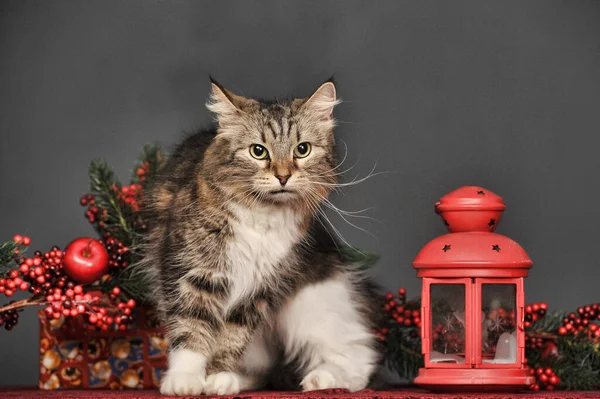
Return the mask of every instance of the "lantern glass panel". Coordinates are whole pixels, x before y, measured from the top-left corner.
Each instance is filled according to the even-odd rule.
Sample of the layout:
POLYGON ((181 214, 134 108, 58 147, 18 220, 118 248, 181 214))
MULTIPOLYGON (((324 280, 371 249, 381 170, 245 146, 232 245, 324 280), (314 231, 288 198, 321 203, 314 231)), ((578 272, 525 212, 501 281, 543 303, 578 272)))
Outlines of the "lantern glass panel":
POLYGON ((481 337, 482 363, 493 364, 509 364, 517 362, 516 306, 516 295, 517 289, 516 284, 482 284, 481 292, 482 318, 482 332, 481 337))
POLYGON ((430 363, 442 363, 465 364, 465 343, 466 339, 465 326, 465 293, 466 289, 464 284, 430 284, 430 290, 431 312, 431 340, 430 363))

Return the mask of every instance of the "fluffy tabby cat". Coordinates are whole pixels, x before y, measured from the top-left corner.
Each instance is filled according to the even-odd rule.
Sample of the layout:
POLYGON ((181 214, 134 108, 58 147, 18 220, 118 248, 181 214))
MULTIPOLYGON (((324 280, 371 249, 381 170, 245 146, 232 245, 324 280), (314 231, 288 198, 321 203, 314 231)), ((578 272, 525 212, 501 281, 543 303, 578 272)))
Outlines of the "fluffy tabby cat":
POLYGON ((169 368, 162 380, 161 393, 168 395, 229 394, 262 388, 270 380, 285 380, 304 390, 343 388, 355 391, 365 388, 374 374, 380 357, 372 330, 379 310, 373 307, 375 291, 371 282, 351 265, 345 264, 335 242, 320 220, 319 205, 336 185, 336 177, 339 173, 334 151, 333 108, 338 103, 334 83, 328 80, 309 98, 270 102, 249 99, 236 95, 213 82, 208 109, 213 112, 218 123, 215 131, 204 131, 188 137, 175 151, 149 194, 150 230, 144 267, 155 288, 156 306, 166 326, 170 344, 169 368))

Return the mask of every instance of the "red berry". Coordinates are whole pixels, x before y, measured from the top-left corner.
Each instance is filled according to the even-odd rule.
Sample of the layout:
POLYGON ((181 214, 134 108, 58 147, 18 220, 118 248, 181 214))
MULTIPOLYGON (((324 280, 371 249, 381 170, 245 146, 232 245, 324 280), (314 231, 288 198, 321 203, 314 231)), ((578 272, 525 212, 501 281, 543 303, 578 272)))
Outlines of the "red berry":
POLYGON ((13 241, 18 244, 19 244, 23 241, 23 237, 20 235, 16 235, 13 237, 13 241))
POLYGON ((97 316, 94 315, 90 315, 89 317, 89 321, 91 324, 95 324, 99 321, 98 320, 97 316))
POLYGON ((119 287, 114 287, 112 291, 112 294, 116 296, 120 294, 121 291, 119 287))
POLYGON ((567 330, 566 327, 560 327, 558 331, 560 335, 565 335, 567 334, 567 330))
MULTIPOLYGON (((5 289, 4 293, 7 297, 11 297, 12 296, 14 292, 13 291, 9 289, 5 289)), ((4 288, 3 286, 2 288, 4 288)))
POLYGON ((134 299, 129 299, 127 302, 127 307, 130 308, 134 308, 136 305, 136 303, 134 299))
POLYGON ((541 368, 537 368, 536 370, 536 374, 538 375, 542 375, 544 373, 544 369, 540 367, 541 368))
POLYGON ((127 326, 123 324, 119 325, 119 330, 121 331, 125 331, 127 328, 127 326))
POLYGON ((549 383, 553 385, 558 385, 558 384, 560 381, 559 377, 555 376, 557 375, 552 375, 549 380, 549 383))
POLYGON ((55 319, 60 319, 61 315, 60 313, 56 312, 52 314, 52 317, 55 319))
POLYGON ((65 296, 69 298, 72 298, 74 295, 74 291, 71 289, 67 289, 66 293, 65 291, 65 296))
POLYGON ((82 315, 85 311, 85 306, 80 304, 78 306, 77 304, 77 309, 78 313, 82 313, 82 315))
POLYGON ((538 304, 534 304, 530 307, 532 308, 533 312, 537 312, 540 308, 538 304))
POLYGON ((387 292, 386 295, 385 294, 387 300, 392 300, 394 296, 393 295, 391 292, 387 292))
POLYGON ((81 285, 78 285, 73 288, 73 292, 78 295, 82 294, 83 293, 83 289, 81 285))
POLYGON ((546 303, 541 303, 540 306, 541 309, 547 310, 548 308, 548 307, 546 303))
POLYGON ((22 240, 23 244, 23 245, 27 246, 30 245, 31 241, 31 240, 28 236, 24 236, 22 240))
POLYGON ((406 293, 406 289, 402 288, 399 289, 399 294, 401 295, 405 295, 406 293))
POLYGON ((29 283, 25 282, 22 282, 19 287, 21 291, 24 291, 28 290, 29 286, 29 283))
POLYGON ((532 313, 532 306, 528 305, 527 307, 526 305, 525 312, 528 313, 532 313))
POLYGON ((546 368, 545 371, 544 371, 547 376, 550 376, 554 374, 553 370, 550 368, 546 368))

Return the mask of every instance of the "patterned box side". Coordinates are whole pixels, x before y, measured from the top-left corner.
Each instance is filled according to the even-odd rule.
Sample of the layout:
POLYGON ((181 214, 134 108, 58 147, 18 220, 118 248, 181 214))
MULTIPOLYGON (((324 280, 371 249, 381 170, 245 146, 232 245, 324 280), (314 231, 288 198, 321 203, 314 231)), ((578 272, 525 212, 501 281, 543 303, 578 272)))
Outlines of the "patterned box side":
POLYGON ((44 390, 59 389, 131 389, 154 388, 158 386, 167 364, 167 346, 162 329, 154 323, 150 310, 141 308, 134 311, 134 320, 126 331, 116 331, 102 332, 86 330, 81 317, 72 318, 66 323, 64 318, 56 320, 48 317, 44 311, 39 311, 40 325, 40 372, 39 387, 44 390))

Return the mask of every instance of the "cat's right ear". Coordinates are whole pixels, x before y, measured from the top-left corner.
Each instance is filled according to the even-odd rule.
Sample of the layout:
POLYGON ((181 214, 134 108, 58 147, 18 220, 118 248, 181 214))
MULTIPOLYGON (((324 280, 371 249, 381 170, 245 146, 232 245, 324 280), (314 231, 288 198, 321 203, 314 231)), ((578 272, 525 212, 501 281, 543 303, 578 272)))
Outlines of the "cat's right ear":
POLYGON ((236 95, 223 87, 211 78, 211 92, 209 100, 206 104, 206 106, 215 116, 216 120, 220 123, 225 122, 230 119, 238 117, 245 113, 245 108, 250 105, 251 100, 236 95))

